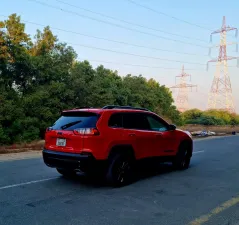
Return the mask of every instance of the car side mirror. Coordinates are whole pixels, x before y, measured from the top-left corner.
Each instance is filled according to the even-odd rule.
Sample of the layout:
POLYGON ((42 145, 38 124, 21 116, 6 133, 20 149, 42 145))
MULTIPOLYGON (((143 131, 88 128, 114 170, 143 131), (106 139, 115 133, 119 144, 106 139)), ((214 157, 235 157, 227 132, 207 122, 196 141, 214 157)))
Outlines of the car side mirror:
POLYGON ((169 125, 169 130, 176 130, 176 125, 172 124, 169 125))

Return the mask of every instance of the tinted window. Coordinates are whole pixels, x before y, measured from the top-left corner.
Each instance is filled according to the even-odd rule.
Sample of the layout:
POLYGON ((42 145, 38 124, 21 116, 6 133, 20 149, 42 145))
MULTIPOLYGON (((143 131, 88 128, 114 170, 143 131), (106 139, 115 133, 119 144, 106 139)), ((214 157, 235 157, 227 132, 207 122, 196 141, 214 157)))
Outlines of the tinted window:
POLYGON ((72 130, 80 128, 92 128, 96 127, 96 124, 99 117, 99 115, 91 113, 81 112, 67 112, 69 113, 65 113, 53 124, 52 129, 55 130, 72 130))
POLYGON ((141 113, 127 113, 123 114, 123 127, 127 129, 132 129, 143 130, 147 130, 149 129, 149 125, 147 120, 145 114, 141 113))
POLYGON ((111 115, 110 119, 109 120, 108 126, 113 127, 122 127, 122 114, 116 113, 118 114, 115 114, 111 115))
POLYGON ((154 117, 150 115, 148 115, 147 118, 147 120, 150 126, 150 129, 156 131, 167 131, 168 129, 168 128, 167 124, 163 121, 156 117, 154 117))

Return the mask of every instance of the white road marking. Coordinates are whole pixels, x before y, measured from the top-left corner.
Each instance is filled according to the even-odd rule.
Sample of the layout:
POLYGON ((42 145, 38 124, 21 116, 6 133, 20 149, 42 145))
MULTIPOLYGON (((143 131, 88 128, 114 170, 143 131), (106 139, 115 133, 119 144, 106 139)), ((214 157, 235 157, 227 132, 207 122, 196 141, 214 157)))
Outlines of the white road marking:
POLYGON ((7 189, 11 188, 16 187, 27 185, 37 183, 51 180, 58 179, 58 177, 53 177, 55 178, 50 178, 39 180, 32 181, 23 183, 16 184, 4 186, 2 187, 0 187, 0 190, 7 189))
POLYGON ((196 151, 192 153, 195 154, 206 152, 203 150, 201 151, 196 151))

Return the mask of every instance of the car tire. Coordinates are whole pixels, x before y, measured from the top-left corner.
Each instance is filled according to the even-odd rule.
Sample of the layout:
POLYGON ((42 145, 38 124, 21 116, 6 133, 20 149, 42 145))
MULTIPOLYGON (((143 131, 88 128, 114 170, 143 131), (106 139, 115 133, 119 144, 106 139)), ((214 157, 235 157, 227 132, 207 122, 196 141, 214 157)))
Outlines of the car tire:
POLYGON ((177 154, 174 159, 172 163, 173 163, 173 165, 174 169, 179 170, 183 170, 188 169, 190 164, 191 159, 190 148, 189 150, 189 145, 185 144, 181 144, 177 153, 177 154))
POLYGON ((134 161, 130 155, 126 154, 113 154, 109 159, 109 165, 108 170, 106 175, 106 179, 109 184, 113 186, 118 187, 124 186, 132 182, 133 178, 133 169, 134 161))
POLYGON ((71 178, 76 176, 76 172, 72 170, 67 170, 58 168, 56 169, 58 172, 59 173, 65 177, 71 178))

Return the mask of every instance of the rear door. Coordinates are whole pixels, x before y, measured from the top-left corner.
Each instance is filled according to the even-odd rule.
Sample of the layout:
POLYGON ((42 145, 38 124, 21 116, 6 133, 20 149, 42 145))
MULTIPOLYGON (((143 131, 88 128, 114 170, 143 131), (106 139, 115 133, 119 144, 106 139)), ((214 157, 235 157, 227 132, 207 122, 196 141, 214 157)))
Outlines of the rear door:
POLYGON ((46 142, 45 147, 49 150, 61 151, 66 152, 76 153, 81 151, 83 147, 83 138, 84 132, 80 131, 89 128, 95 128, 99 115, 94 113, 88 112, 76 111, 74 112, 67 112, 63 113, 61 117, 54 123, 52 127, 50 127, 48 132, 46 132, 46 136, 45 140, 46 142))
POLYGON ((131 112, 133 113, 128 112, 130 113, 124 113, 123 116, 123 126, 128 137, 128 139, 134 143, 134 148, 137 160, 138 159, 147 158, 152 156, 153 152, 152 145, 152 140, 153 142, 154 138, 152 135, 152 131, 150 131, 149 125, 147 119, 146 121, 146 117, 145 113, 139 113, 131 112))
POLYGON ((150 129, 153 133, 154 138, 153 143, 152 141, 154 154, 156 156, 167 156, 174 155, 177 150, 178 142, 177 144, 176 132, 171 130, 169 130, 169 125, 163 120, 155 115, 147 114, 147 119, 148 123, 149 121, 150 129))

